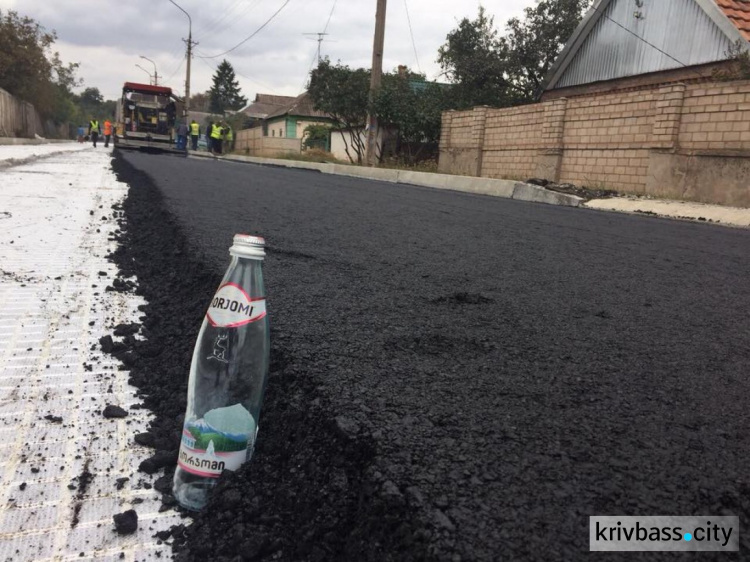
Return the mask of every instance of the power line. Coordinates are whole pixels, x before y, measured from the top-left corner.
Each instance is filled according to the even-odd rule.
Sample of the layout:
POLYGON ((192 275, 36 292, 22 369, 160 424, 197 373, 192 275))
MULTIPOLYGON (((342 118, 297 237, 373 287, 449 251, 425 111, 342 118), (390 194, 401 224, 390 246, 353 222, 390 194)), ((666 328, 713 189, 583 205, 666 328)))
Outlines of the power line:
POLYGON ((305 76, 304 81, 302 85, 299 90, 300 95, 304 92, 306 84, 316 60, 320 61, 319 60, 319 57, 317 53, 313 55, 313 58, 309 66, 309 68, 305 76))
POLYGON ((175 74, 177 74, 181 69, 185 61, 185 57, 183 57, 183 58, 175 71, 170 74, 167 78, 163 80, 165 84, 169 82, 175 74))
MULTIPOLYGON (((242 19, 249 11, 255 7, 259 0, 252 0, 243 9, 233 16, 231 21, 226 29, 230 29, 238 23, 241 23, 242 19)), ((210 33, 212 33, 219 28, 221 23, 230 15, 230 12, 225 12, 224 16, 215 21, 214 23, 207 26, 201 32, 201 37, 204 37, 210 33)), ((236 5, 233 5, 231 9, 235 9, 236 5)), ((240 1, 244 0, 237 0, 240 1)))
MULTIPOLYGON (((320 61, 320 42, 318 48, 317 55, 313 57, 313 58, 306 74, 305 75, 304 81, 300 89, 300 94, 305 90, 305 86, 309 77, 316 60, 320 61)), ((337 0, 334 1, 322 33, 317 35, 322 36, 327 34, 327 30, 333 15, 335 8, 336 8, 337 0)))
MULTIPOLYGON (((257 79, 248 77, 240 72, 233 68, 235 75, 244 78, 249 81, 257 85, 259 85, 273 94, 277 95, 277 92, 272 87, 257 79)), ((196 58, 200 58, 212 71, 217 72, 218 70, 218 66, 215 66, 204 59, 211 58, 211 57, 199 56, 196 58)))
POLYGON ((229 7, 225 9, 221 15, 213 20, 208 22, 205 26, 201 27, 197 27, 195 35, 201 38, 207 34, 218 27, 220 23, 224 21, 231 13, 241 2, 243 0, 235 0, 229 7))
POLYGON ((323 32, 324 34, 326 33, 333 14, 338 0, 334 0, 332 7, 325 25, 323 32))
POLYGON ((419 62, 413 31, 408 8, 407 0, 404 0, 404 4, 406 12, 407 20, 414 52, 415 56, 417 67, 421 75, 421 68, 419 62))
POLYGON ((225 55, 233 51, 251 39, 256 35, 264 28, 288 5, 291 0, 286 0, 279 9, 271 15, 269 19, 267 20, 258 28, 250 35, 242 41, 233 47, 224 52, 212 56, 208 56, 200 57, 206 59, 211 59, 220 57, 225 55))

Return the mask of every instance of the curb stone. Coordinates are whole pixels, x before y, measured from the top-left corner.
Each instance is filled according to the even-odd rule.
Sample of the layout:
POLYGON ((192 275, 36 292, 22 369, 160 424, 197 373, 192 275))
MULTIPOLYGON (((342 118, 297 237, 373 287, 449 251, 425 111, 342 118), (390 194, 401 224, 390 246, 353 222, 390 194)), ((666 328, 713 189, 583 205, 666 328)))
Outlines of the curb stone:
MULTIPOLYGON (((573 207, 580 207, 584 200, 580 197, 551 191, 531 184, 510 180, 441 174, 378 168, 366 168, 341 164, 319 163, 235 155, 223 156, 223 160, 300 169, 316 170, 322 173, 369 179, 394 183, 412 185, 507 198, 523 201, 573 207)), ((190 152, 188 157, 213 158, 211 154, 190 152)))

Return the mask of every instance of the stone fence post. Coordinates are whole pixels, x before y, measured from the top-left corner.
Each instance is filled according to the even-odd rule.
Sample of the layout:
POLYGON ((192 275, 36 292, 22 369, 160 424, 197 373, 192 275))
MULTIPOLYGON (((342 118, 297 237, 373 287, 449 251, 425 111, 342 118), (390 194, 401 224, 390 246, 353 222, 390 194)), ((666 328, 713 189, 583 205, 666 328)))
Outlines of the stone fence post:
POLYGON ((678 148, 678 138, 680 127, 681 115, 685 96, 686 86, 683 82, 662 87, 657 92, 656 112, 652 131, 651 148, 673 150, 678 148))
POLYGON ((564 126, 568 102, 567 98, 560 98, 547 102, 543 102, 544 108, 544 114, 542 127, 541 146, 536 158, 535 177, 556 182, 560 179, 560 170, 564 151, 563 140, 564 126))

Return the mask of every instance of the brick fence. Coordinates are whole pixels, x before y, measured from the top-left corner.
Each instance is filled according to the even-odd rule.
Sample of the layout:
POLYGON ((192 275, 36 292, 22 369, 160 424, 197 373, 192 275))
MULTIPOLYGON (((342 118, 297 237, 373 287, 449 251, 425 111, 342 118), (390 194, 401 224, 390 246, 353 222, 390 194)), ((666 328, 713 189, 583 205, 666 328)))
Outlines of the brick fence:
POLYGON ((500 109, 478 107, 468 111, 448 111, 443 114, 439 166, 440 172, 499 178, 524 179, 533 177, 653 196, 750 207, 750 80, 720 83, 676 83, 556 99, 531 105, 500 109))
POLYGON ((234 151, 240 154, 261 157, 275 157, 288 154, 299 154, 301 151, 301 139, 272 137, 264 136, 262 127, 251 128, 238 131, 235 136, 235 146, 234 151))

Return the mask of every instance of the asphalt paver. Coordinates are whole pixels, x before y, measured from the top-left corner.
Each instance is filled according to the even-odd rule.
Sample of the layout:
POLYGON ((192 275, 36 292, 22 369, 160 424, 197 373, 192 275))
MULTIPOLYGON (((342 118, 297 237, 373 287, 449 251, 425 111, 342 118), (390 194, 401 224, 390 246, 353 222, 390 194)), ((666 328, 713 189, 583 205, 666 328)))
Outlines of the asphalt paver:
MULTIPOLYGON (((145 437, 169 467, 178 446, 191 352, 205 309, 226 268, 232 235, 241 231, 266 237, 265 277, 272 328, 272 367, 255 456, 242 470, 224 475, 207 509, 191 525, 172 529, 177 560, 579 560, 587 556, 590 515, 738 515, 744 530, 750 521, 750 380, 747 375, 750 362, 750 231, 522 202, 269 167, 121 151, 114 161, 115 172, 132 187, 124 206, 127 222, 115 260, 124 274, 136 274, 146 305, 142 348, 131 351, 131 378, 158 417, 145 437)), ((654 560, 648 553, 611 554, 610 560, 654 560)), ((747 532, 740 537, 741 551, 750 547, 747 532)))

